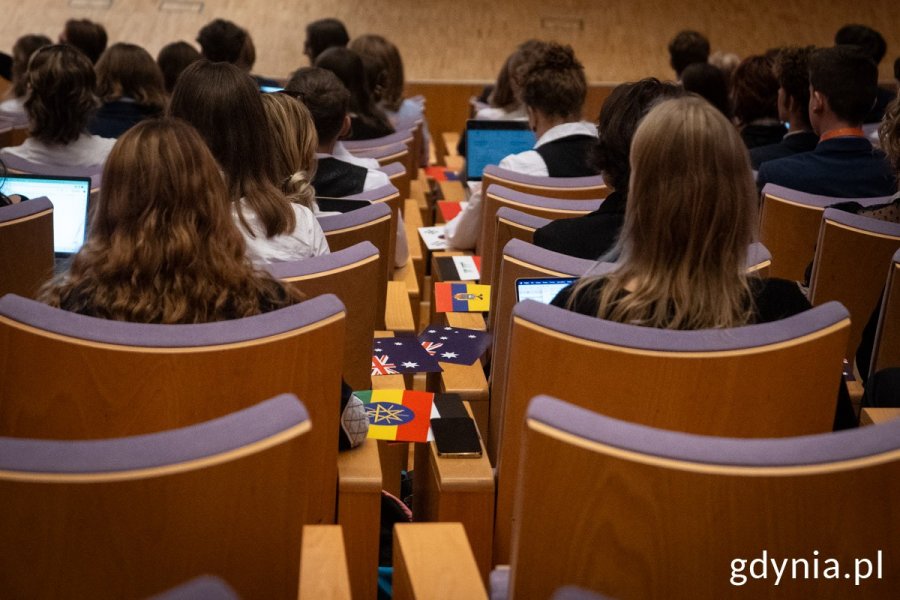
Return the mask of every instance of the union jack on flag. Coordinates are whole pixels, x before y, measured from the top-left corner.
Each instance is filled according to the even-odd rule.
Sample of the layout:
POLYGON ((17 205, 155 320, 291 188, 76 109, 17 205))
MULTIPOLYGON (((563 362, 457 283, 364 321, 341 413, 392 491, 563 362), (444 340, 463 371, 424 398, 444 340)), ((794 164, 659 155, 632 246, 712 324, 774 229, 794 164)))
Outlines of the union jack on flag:
POLYGON ((371 376, 384 375, 389 375, 398 374, 398 370, 395 370, 396 364, 388 362, 390 359, 387 355, 380 356, 372 356, 372 369, 371 376))
POLYGON ((429 355, 433 356, 437 353, 437 349, 443 346, 443 343, 439 343, 427 341, 422 341, 421 344, 423 348, 427 351, 429 355))

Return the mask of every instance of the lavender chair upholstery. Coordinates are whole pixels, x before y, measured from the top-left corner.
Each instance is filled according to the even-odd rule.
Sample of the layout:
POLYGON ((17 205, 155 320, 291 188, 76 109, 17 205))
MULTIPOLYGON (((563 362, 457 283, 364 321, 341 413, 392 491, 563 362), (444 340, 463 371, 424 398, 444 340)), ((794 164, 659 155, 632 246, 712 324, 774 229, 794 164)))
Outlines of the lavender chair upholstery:
POLYGON ((492 185, 484 191, 482 229, 480 233, 479 241, 482 258, 482 268, 481 279, 483 283, 493 284, 495 275, 499 266, 500 251, 513 235, 497 218, 498 211, 504 206, 552 220, 582 216, 596 210, 603 201, 599 198, 584 200, 563 199, 541 196, 516 190, 500 185, 492 185))
POLYGON ((238 411, 262 399, 289 391, 303 397, 316 426, 309 438, 319 454, 319 467, 309 480, 317 492, 308 508, 309 523, 334 523, 341 380, 344 339, 344 306, 335 296, 327 295, 265 314, 229 321, 191 325, 137 324, 94 318, 61 310, 9 294, 0 301, 0 435, 57 439, 87 439, 134 435, 187 426, 238 411))
POLYGON ((891 201, 891 197, 851 198, 840 198, 810 194, 769 183, 763 187, 760 221, 760 240, 772 253, 771 276, 795 280, 803 280, 805 271, 813 259, 820 224, 825 208, 838 203, 854 201, 866 206, 881 204, 891 201))
POLYGON ((151 598, 150 600, 240 600, 239 596, 228 584, 218 577, 204 575, 193 579, 185 583, 151 598))
MULTIPOLYGON (((396 234, 396 217, 393 217, 392 208, 388 203, 380 202, 343 214, 318 218, 332 253, 365 242, 371 242, 379 251, 380 274, 373 292, 376 304, 377 328, 383 328, 389 274, 393 268, 393 260, 391 240, 396 234)), ((376 190, 349 198, 356 200, 371 200, 375 193, 382 193, 376 190)))
POLYGON ((893 255, 882 302, 876 333, 869 375, 869 382, 876 372, 888 368, 900 367, 900 249, 893 255))
POLYGON ((395 143, 384 146, 356 150, 352 153, 356 156, 364 158, 373 158, 380 161, 387 158, 393 158, 388 162, 393 162, 398 159, 394 157, 400 157, 403 153, 408 152, 407 146, 402 143, 395 143))
POLYGON ((502 564, 509 561, 510 522, 517 483, 521 429, 527 403, 536 394, 547 393, 619 419, 678 431, 746 437, 780 437, 830 431, 833 424, 849 320, 847 311, 837 302, 828 303, 780 321, 734 328, 687 331, 662 330, 612 322, 525 300, 513 309, 506 375, 500 395, 497 500, 495 535, 495 563, 502 564))
POLYGON ((309 480, 316 451, 310 444, 311 428, 308 412, 294 395, 285 394, 218 418, 182 428, 129 437, 87 440, 61 440, 0 438, 0 527, 4 531, 0 545, 0 587, 7 598, 143 598, 174 586, 200 572, 225 573, 234 589, 244 597, 297 598, 304 507, 312 494, 309 480))
POLYGON ((760 242, 754 242, 748 247, 747 264, 747 269, 748 273, 754 274, 762 278, 768 277, 772 262, 772 257, 771 253, 765 245, 760 242))
POLYGON ((308 298, 323 294, 335 294, 346 308, 346 342, 344 346, 343 377, 354 390, 368 389, 371 382, 371 352, 375 328, 378 321, 377 302, 373 297, 373 290, 377 289, 382 264, 378 250, 371 242, 364 241, 344 249, 327 254, 298 261, 275 263, 264 266, 271 275, 295 287, 308 298))
MULTIPOLYGON (((379 170, 387 174, 392 185, 396 187, 399 194, 399 199, 404 200, 410 197, 410 179, 407 168, 404 163, 396 162, 396 158, 390 157, 388 162, 383 162, 379 170)), ((402 201, 398 206, 402 210, 403 206, 402 201)), ((402 156, 398 158, 405 160, 402 156)))
POLYGON ((544 598, 560 585, 575 585, 620 598, 654 597, 707 599, 731 597, 890 597, 900 584, 900 521, 894 517, 900 497, 900 420, 850 431, 777 439, 740 439, 702 436, 662 430, 619 420, 544 395, 533 400, 523 421, 522 478, 519 488, 508 598, 544 598), (770 568, 767 580, 750 578, 749 562, 764 556, 789 565, 777 588, 770 568), (813 559, 818 559, 818 577, 805 577, 802 562, 793 578, 790 559, 806 559, 811 576, 813 559), (840 571, 827 579, 823 574, 828 557, 840 562, 840 571), (566 510, 559 510, 559 498, 566 498, 566 510))
POLYGON ((575 586, 566 586, 558 589, 552 596, 552 600, 613 600, 605 596, 575 586))
POLYGON ((590 199, 605 198, 609 192, 600 175, 587 177, 559 178, 527 175, 504 169, 494 165, 490 165, 484 168, 483 177, 483 189, 488 192, 490 185, 499 185, 519 191, 542 196, 567 199, 590 199))
POLYGON ((861 340, 863 330, 876 306, 884 288, 887 274, 892 263, 892 257, 900 247, 900 224, 892 223, 833 209, 826 209, 822 217, 810 284, 810 301, 815 305, 834 300, 841 302, 851 314, 851 328, 845 356, 852 363, 861 340))
POLYGON ((32 162, 14 155, 7 155, 2 158, 4 163, 10 171, 24 173, 70 177, 90 177, 92 189, 100 188, 102 184, 102 175, 104 164, 81 167, 77 167, 55 166, 32 162))
POLYGON ((11 293, 29 297, 34 297, 41 285, 52 275, 54 262, 53 217, 53 206, 45 196, 5 207, 0 207, 0 257, 4 257, 0 266, 0 296, 11 293))
POLYGON ((382 148, 393 145, 400 144, 409 145, 412 141, 413 135, 410 129, 402 129, 392 134, 378 138, 366 140, 346 140, 342 142, 347 150, 354 154, 360 151, 367 151, 378 148, 382 148))

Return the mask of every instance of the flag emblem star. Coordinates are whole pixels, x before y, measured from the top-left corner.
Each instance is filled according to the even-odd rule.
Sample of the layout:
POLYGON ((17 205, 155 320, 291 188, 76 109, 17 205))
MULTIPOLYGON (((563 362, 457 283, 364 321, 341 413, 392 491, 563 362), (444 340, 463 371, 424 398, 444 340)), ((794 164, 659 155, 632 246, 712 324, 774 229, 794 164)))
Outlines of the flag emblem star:
POLYGON ((449 339, 448 338, 447 336, 442 336, 438 339, 445 340, 449 339))
POLYGON ((449 327, 444 327, 445 332, 446 331, 449 331, 453 329, 454 328, 447 326, 449 327))
POLYGON ((394 345, 397 346, 401 346, 404 344, 401 342, 394 342, 394 345))
POLYGON ((468 335, 468 338, 471 339, 476 339, 477 336, 475 335, 468 335))
POLYGON ((432 329, 427 331, 429 332, 428 333, 434 334, 435 332, 436 334, 436 330, 432 329))
POLYGON ((453 352, 445 352, 441 354, 442 357, 447 358, 455 358, 459 355, 458 354, 453 352))
POLYGON ((418 363, 410 361, 405 362, 401 363, 402 367, 408 369, 413 369, 417 367, 418 363))
POLYGON ((382 356, 373 356, 372 361, 372 376, 383 375, 388 375, 399 374, 396 370, 396 364, 389 362, 389 356, 384 355, 382 356))
POLYGON ((436 353, 437 349, 443 346, 443 343, 429 342, 426 341, 421 343, 423 347, 428 353, 429 355, 434 356, 436 353))
POLYGON ((409 422, 415 417, 414 413, 407 408, 400 404, 376 402, 366 406, 366 410, 370 423, 377 425, 386 425, 388 426, 404 424, 409 422))

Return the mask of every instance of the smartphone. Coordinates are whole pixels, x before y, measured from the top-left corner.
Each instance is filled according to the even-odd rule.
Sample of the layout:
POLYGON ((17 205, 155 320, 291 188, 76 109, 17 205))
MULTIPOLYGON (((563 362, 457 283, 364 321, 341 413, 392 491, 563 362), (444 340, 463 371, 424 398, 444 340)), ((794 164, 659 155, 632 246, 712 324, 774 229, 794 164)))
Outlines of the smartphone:
POLYGON ((471 458, 477 458, 482 456, 482 452, 480 440, 474 421, 470 418, 440 418, 431 420, 431 426, 439 457, 471 458))

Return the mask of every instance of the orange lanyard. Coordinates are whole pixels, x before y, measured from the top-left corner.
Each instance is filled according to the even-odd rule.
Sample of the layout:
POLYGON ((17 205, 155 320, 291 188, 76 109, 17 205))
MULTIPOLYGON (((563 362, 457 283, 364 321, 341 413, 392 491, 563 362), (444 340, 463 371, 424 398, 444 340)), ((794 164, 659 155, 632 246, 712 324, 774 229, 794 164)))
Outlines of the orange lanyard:
POLYGON ((838 137, 865 137, 865 133, 861 128, 855 127, 849 127, 847 128, 842 128, 830 131, 822 135, 819 141, 821 142, 838 137))

